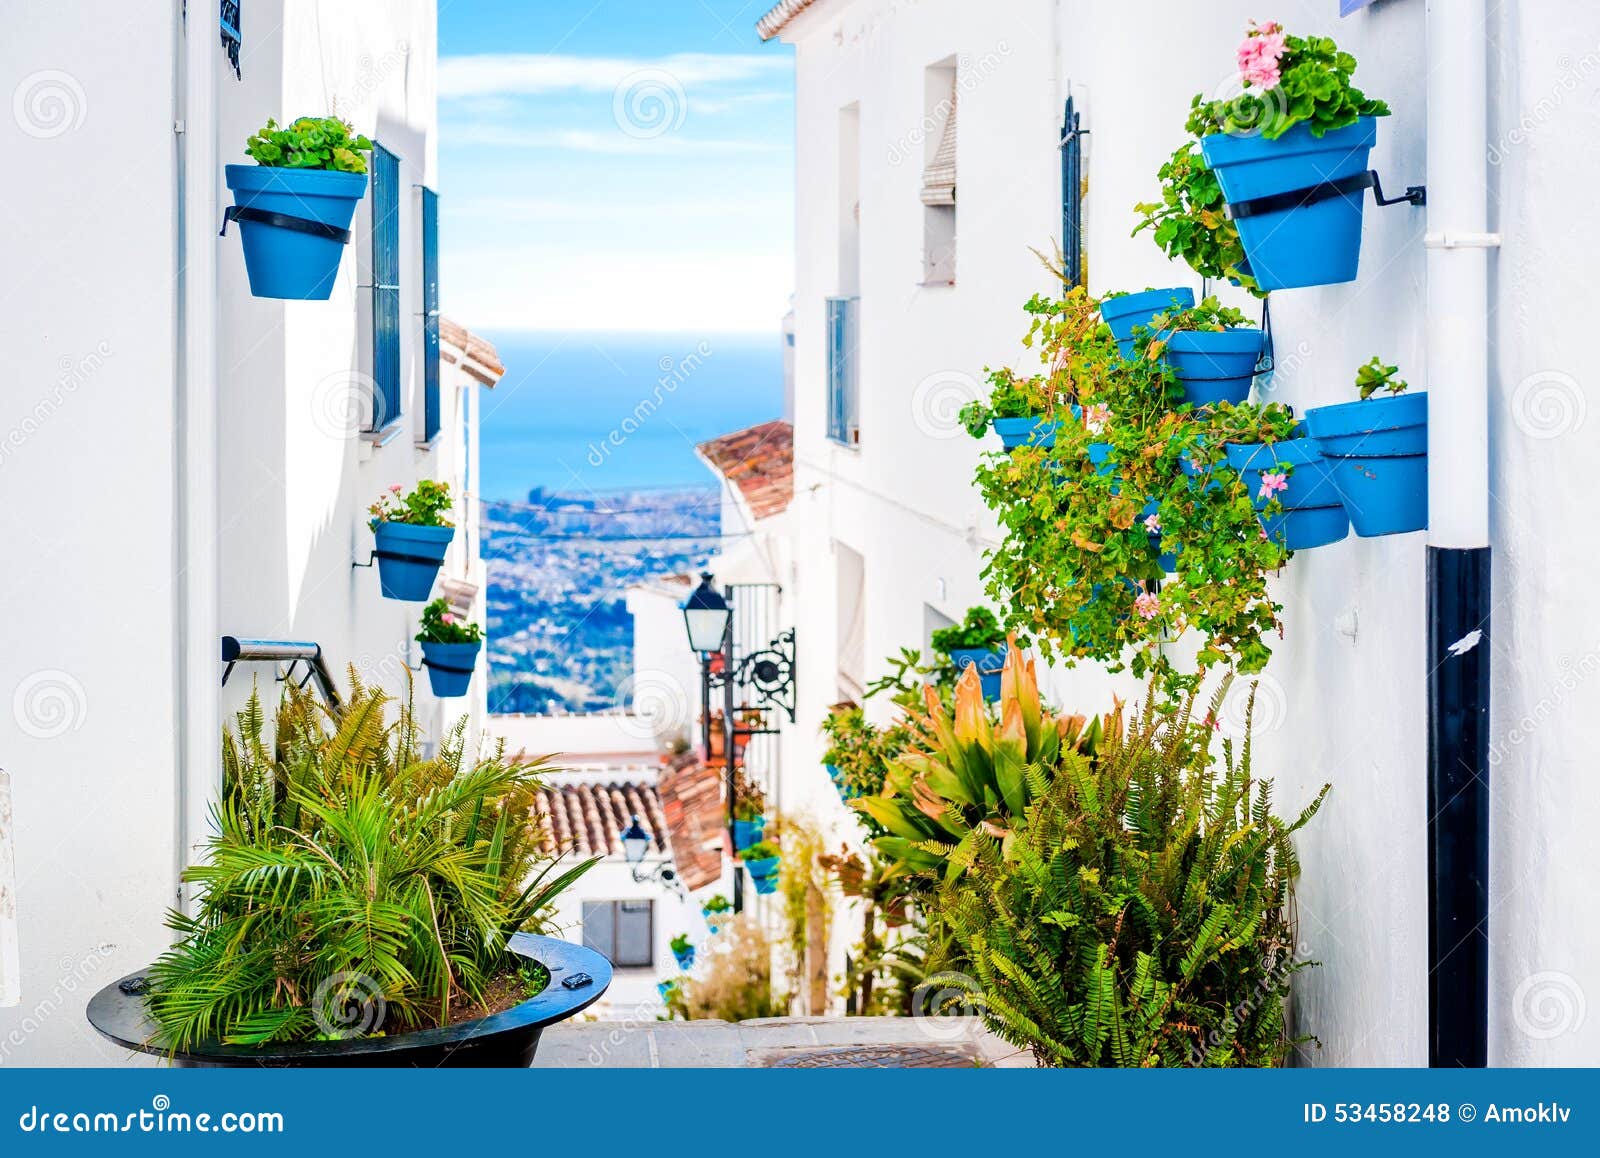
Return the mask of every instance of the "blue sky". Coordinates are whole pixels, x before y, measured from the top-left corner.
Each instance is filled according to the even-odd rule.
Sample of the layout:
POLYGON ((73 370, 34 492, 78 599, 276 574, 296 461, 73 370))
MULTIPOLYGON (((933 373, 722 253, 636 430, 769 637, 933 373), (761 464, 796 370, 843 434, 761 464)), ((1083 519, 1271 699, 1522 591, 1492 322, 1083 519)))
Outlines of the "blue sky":
POLYGON ((793 118, 791 49, 759 41, 753 27, 772 0, 441 0, 439 77, 442 282, 445 309, 478 330, 771 331, 777 327, 792 287, 793 118))

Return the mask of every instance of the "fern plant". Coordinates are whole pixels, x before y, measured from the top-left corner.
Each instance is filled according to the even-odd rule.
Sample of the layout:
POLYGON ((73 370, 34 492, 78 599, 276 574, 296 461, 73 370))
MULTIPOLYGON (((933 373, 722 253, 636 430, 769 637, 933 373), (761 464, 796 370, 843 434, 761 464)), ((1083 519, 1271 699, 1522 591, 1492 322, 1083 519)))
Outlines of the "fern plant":
POLYGON ((363 686, 352 671, 350 696, 338 717, 309 695, 290 686, 281 702, 270 744, 260 698, 255 693, 222 744, 224 786, 206 856, 183 876, 202 888, 196 912, 167 918, 180 940, 151 967, 148 1003, 165 1045, 178 1051, 208 1040, 242 1045, 377 1034, 448 1024, 456 1009, 480 1005, 492 982, 512 980, 527 964, 506 948, 512 933, 543 928, 555 897, 596 862, 588 860, 564 870, 540 852, 531 814, 543 764, 512 764, 500 748, 468 761, 464 720, 444 739, 435 758, 420 757, 418 727, 409 701, 390 720, 386 693, 363 686))
POLYGON ((1047 718, 1039 711, 1030 671, 1012 651, 998 730, 983 713, 975 676, 958 684, 955 721, 928 714, 926 750, 899 763, 879 803, 860 802, 892 830, 876 845, 929 885, 920 898, 931 924, 953 943, 941 953, 947 988, 966 995, 994 1032, 1051 1066, 1268 1066, 1281 1064, 1294 1043, 1286 1028, 1284 1004, 1293 974, 1304 968, 1287 911, 1298 866, 1291 838, 1319 809, 1327 787, 1290 822, 1274 815, 1270 784, 1253 778, 1249 739, 1215 748, 1215 721, 1226 683, 1203 721, 1194 720, 1195 698, 1158 707, 1155 696, 1131 719, 1118 710, 1091 727, 1080 717, 1047 718))

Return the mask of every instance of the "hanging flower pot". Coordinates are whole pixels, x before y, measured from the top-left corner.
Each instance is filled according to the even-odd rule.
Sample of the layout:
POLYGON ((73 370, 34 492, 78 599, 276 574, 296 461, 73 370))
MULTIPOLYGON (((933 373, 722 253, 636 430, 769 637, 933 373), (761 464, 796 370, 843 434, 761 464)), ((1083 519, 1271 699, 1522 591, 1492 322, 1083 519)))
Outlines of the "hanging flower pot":
POLYGON ((428 599, 454 533, 454 528, 449 526, 430 526, 379 521, 374 527, 376 559, 381 591, 384 598, 421 603, 428 599))
POLYGON ((763 838, 765 823, 764 816, 751 819, 734 819, 733 824, 733 837, 736 851, 740 852, 759 843, 763 838))
POLYGON ((1310 549, 1342 540, 1348 536, 1349 519, 1315 438, 1304 436, 1268 444, 1229 444, 1225 449, 1229 466, 1239 472, 1258 511, 1266 534, 1290 550, 1310 549), (1284 510, 1279 515, 1266 512, 1275 497, 1284 510))
POLYGON ((1015 418, 994 418, 991 423, 995 432, 1000 438, 1003 448, 1009 451, 1024 446, 1050 448, 1055 445, 1056 434, 1060 427, 1059 421, 1044 416, 1015 418))
POLYGON ((374 556, 378 567, 381 592, 385 598, 414 602, 427 601, 455 530, 443 517, 454 505, 448 484, 423 478, 408 495, 400 484, 393 485, 368 509, 375 538, 374 556))
POLYGON ((1194 306, 1195 299, 1192 291, 1182 286, 1119 295, 1103 299, 1099 306, 1101 318, 1110 329, 1124 358, 1131 358, 1134 353, 1134 327, 1147 325, 1153 317, 1177 309, 1184 309, 1194 306))
POLYGON ((969 609, 962 623, 935 630, 930 637, 931 646, 937 651, 946 654, 956 669, 958 678, 969 666, 977 670, 985 698, 992 701, 999 699, 1006 649, 1006 636, 993 613, 988 608, 979 606, 969 609))
POLYGON ((670 948, 680 971, 687 972, 693 967, 695 960, 695 947, 690 943, 686 934, 681 934, 670 941, 670 948))
POLYGON ((483 630, 478 624, 457 617, 445 599, 440 598, 429 604, 424 610, 417 639, 421 644, 424 665, 428 668, 430 684, 434 695, 441 698, 454 698, 466 695, 483 641, 483 630))
POLYGON ((1176 331, 1168 337, 1165 350, 1166 359, 1184 389, 1184 401, 1197 406, 1212 406, 1223 402, 1238 404, 1247 400, 1263 347, 1263 331, 1252 327, 1231 327, 1218 331, 1176 331))
POLYGON ((743 851, 742 860, 759 893, 770 893, 776 888, 781 859, 778 846, 770 842, 760 841, 743 851), (762 888, 764 882, 771 887, 762 888))
POLYGON ((327 300, 336 280, 354 213, 367 188, 366 162, 362 154, 373 147, 366 137, 352 135, 349 125, 335 118, 302 118, 281 129, 273 119, 247 142, 247 151, 258 164, 225 166, 225 179, 235 198, 223 222, 237 222, 252 294, 257 297, 302 300, 327 300))
POLYGON ((1306 423, 1321 452, 1351 522, 1359 536, 1371 537, 1426 529, 1428 520, 1427 481, 1427 392, 1405 393, 1406 383, 1394 378, 1395 369, 1374 358, 1357 373, 1361 400, 1315 408, 1306 413, 1306 423), (1373 397, 1379 389, 1388 391, 1387 397, 1373 397))
POLYGON ((956 668, 958 675, 970 667, 976 667, 984 699, 991 702, 998 700, 1001 690, 1001 677, 1005 661, 1006 647, 994 649, 974 648, 955 648, 946 653, 956 668))

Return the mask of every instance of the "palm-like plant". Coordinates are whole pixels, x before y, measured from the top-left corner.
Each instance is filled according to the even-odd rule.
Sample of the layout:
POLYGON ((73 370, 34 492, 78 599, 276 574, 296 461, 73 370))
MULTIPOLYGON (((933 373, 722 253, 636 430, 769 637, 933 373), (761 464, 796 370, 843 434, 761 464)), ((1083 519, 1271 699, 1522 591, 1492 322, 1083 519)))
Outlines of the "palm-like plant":
POLYGON ((437 757, 420 757, 418 728, 409 702, 389 721, 385 693, 364 687, 352 672, 352 692, 337 718, 310 696, 290 688, 279 709, 270 749, 260 699, 254 694, 223 743, 224 785, 205 859, 184 874, 202 890, 195 914, 170 913, 168 923, 181 939, 151 967, 149 1005, 168 1047, 179 1050, 204 1040, 243 1044, 348 1036, 352 1003, 364 1006, 359 1032, 382 1032, 449 1023, 453 1001, 481 1002, 491 981, 517 971, 522 962, 506 949, 511 933, 540 928, 556 895, 596 862, 589 860, 562 871, 539 851, 531 812, 544 763, 514 764, 498 748, 468 763, 463 720, 441 743, 437 757))

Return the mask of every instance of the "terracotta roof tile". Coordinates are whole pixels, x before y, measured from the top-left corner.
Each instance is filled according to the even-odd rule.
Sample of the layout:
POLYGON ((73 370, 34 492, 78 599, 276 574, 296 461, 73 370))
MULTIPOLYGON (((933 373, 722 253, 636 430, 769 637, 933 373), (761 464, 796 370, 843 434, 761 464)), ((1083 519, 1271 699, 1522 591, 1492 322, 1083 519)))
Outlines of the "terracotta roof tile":
POLYGON ((685 886, 692 891, 719 881, 722 872, 725 824, 721 767, 704 765, 694 754, 684 754, 663 770, 659 784, 664 817, 671 836, 674 864, 685 886))
POLYGON ((792 500, 794 489, 794 442, 792 424, 781 420, 774 420, 721 436, 699 445, 696 449, 712 469, 736 486, 755 518, 760 519, 783 512, 792 500))
POLYGON ((621 856, 624 852, 619 837, 636 814, 652 837, 655 851, 665 853, 669 848, 669 827, 663 813, 661 800, 655 786, 626 782, 606 784, 549 785, 538 793, 536 807, 543 829, 542 849, 548 854, 570 851, 583 856, 621 856))
POLYGON ((469 331, 463 326, 447 317, 440 317, 441 358, 446 362, 460 365, 463 371, 486 386, 493 387, 506 373, 493 344, 469 331))
POLYGON ((763 40, 770 40, 778 35, 788 23, 801 13, 812 6, 817 0, 781 0, 757 21, 757 32, 763 40))

